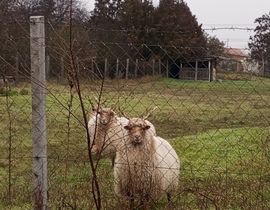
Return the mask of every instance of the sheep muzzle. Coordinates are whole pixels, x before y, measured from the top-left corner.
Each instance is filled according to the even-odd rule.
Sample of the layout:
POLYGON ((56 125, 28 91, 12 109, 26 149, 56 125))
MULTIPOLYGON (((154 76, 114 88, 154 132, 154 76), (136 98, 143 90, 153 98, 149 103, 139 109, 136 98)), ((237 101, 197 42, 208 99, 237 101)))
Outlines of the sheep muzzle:
POLYGON ((134 145, 138 145, 142 143, 142 136, 138 135, 135 135, 132 140, 132 144, 134 145))
POLYGON ((110 120, 104 119, 100 119, 100 123, 103 125, 107 125, 109 121, 110 120))

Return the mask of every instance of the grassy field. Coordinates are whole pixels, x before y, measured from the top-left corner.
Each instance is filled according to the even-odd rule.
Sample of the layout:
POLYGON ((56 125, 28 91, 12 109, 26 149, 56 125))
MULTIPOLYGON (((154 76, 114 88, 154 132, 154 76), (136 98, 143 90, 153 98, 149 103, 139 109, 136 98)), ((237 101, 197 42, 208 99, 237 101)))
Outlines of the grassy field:
MULTIPOLYGON (((142 116, 150 109, 157 106, 158 108, 150 119, 155 126, 159 135, 169 140, 177 152, 181 160, 181 166, 180 189, 170 209, 270 209, 270 141, 269 134, 270 104, 270 79, 251 77, 242 79, 238 77, 227 77, 221 75, 222 80, 218 82, 184 81, 172 79, 156 78, 146 78, 135 80, 105 81, 101 99, 108 106, 120 101, 121 108, 130 116, 142 116)), ((52 83, 48 83, 47 104, 48 169, 49 189, 49 203, 50 209, 95 209, 93 200, 91 184, 92 176, 88 158, 85 127, 83 123, 82 110, 76 93, 72 99, 68 86, 52 83)), ((32 147, 31 124, 31 92, 30 84, 22 84, 17 86, 12 86, 8 96, 0 95, 0 146, 1 150, 0 163, 0 209, 32 209, 32 147)), ((113 178, 110 160, 104 159, 98 163, 97 171, 101 192, 101 198, 104 209, 120 209, 113 192, 113 178)), ((100 91, 101 81, 80 83, 85 109, 88 115, 91 109, 89 99, 93 101, 100 91)), ((165 200, 160 200, 153 209, 167 209, 165 200)))

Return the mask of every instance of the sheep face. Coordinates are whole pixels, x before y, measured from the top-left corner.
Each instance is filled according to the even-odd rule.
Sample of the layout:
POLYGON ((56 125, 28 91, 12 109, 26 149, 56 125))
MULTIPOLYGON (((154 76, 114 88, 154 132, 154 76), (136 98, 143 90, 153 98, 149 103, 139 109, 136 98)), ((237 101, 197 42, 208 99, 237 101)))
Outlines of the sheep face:
POLYGON ((143 119, 139 118, 132 118, 131 120, 130 118, 128 125, 127 125, 123 127, 129 131, 129 133, 130 139, 132 144, 135 145, 139 145, 144 143, 145 135, 146 129, 147 131, 150 127, 143 119))
POLYGON ((93 108, 93 112, 97 112, 97 113, 99 116, 99 120, 101 125, 108 125, 113 117, 115 116, 115 112, 110 108, 105 108, 101 106, 93 108))

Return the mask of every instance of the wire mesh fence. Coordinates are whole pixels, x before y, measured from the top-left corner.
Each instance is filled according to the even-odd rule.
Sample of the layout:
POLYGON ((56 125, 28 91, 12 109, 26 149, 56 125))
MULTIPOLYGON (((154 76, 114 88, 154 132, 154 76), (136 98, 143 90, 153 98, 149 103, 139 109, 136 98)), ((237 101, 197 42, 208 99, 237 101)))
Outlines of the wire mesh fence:
MULTIPOLYGON (((115 192, 115 169, 110 158, 97 159, 92 156, 91 132, 88 131, 88 122, 92 109, 91 103, 114 109, 116 115, 121 118, 124 112, 128 117, 142 117, 155 107, 157 108, 148 119, 156 128, 156 135, 167 140, 180 158, 179 185, 170 202, 164 197, 149 199, 152 209, 266 209, 270 207, 269 168, 269 99, 270 82, 259 67, 234 49, 222 56, 207 55, 208 49, 155 44, 147 45, 113 42, 100 42, 91 39, 92 31, 88 30, 74 35, 70 44, 66 38, 68 30, 64 27, 57 31, 48 24, 46 28, 46 91, 47 177, 42 177, 48 180, 48 209, 94 209, 98 206, 102 209, 119 209, 125 206, 125 200, 115 192)), ((9 55, 13 51, 13 56, 1 55, 0 124, 1 138, 0 177, 0 209, 33 209, 33 175, 32 104, 30 49, 30 35, 27 30, 13 39, 3 33, 1 39, 9 55)), ((127 202, 133 199, 136 193, 141 196, 140 201, 147 199, 146 186, 151 186, 153 172, 150 167, 138 167, 131 177, 140 179, 126 187, 127 202), (142 182, 144 175, 140 175, 141 170, 149 175, 147 181, 142 182)), ((104 36, 115 32, 122 36, 123 31, 107 31, 104 36)), ((135 202, 134 208, 144 208, 135 202)), ((118 149, 117 155, 125 150, 118 149)), ((165 167, 167 172, 173 168, 165 167)), ((146 153, 147 159, 151 156, 146 153)))

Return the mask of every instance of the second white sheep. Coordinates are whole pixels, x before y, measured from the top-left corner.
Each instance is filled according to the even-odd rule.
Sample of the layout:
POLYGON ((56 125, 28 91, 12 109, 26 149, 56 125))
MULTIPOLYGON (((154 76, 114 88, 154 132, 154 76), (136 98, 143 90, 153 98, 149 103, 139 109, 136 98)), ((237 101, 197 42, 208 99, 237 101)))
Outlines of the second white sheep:
POLYGON ((150 127, 143 118, 132 118, 124 128, 128 131, 128 137, 122 143, 121 147, 118 147, 116 155, 114 170, 115 194, 119 196, 121 201, 127 201, 123 203, 129 203, 129 208, 133 210, 135 202, 140 203, 147 209, 152 202, 156 202, 162 195, 167 195, 168 201, 171 201, 171 195, 176 192, 178 187, 180 168, 180 161, 177 154, 168 141, 160 137, 154 136, 150 130, 150 127))

